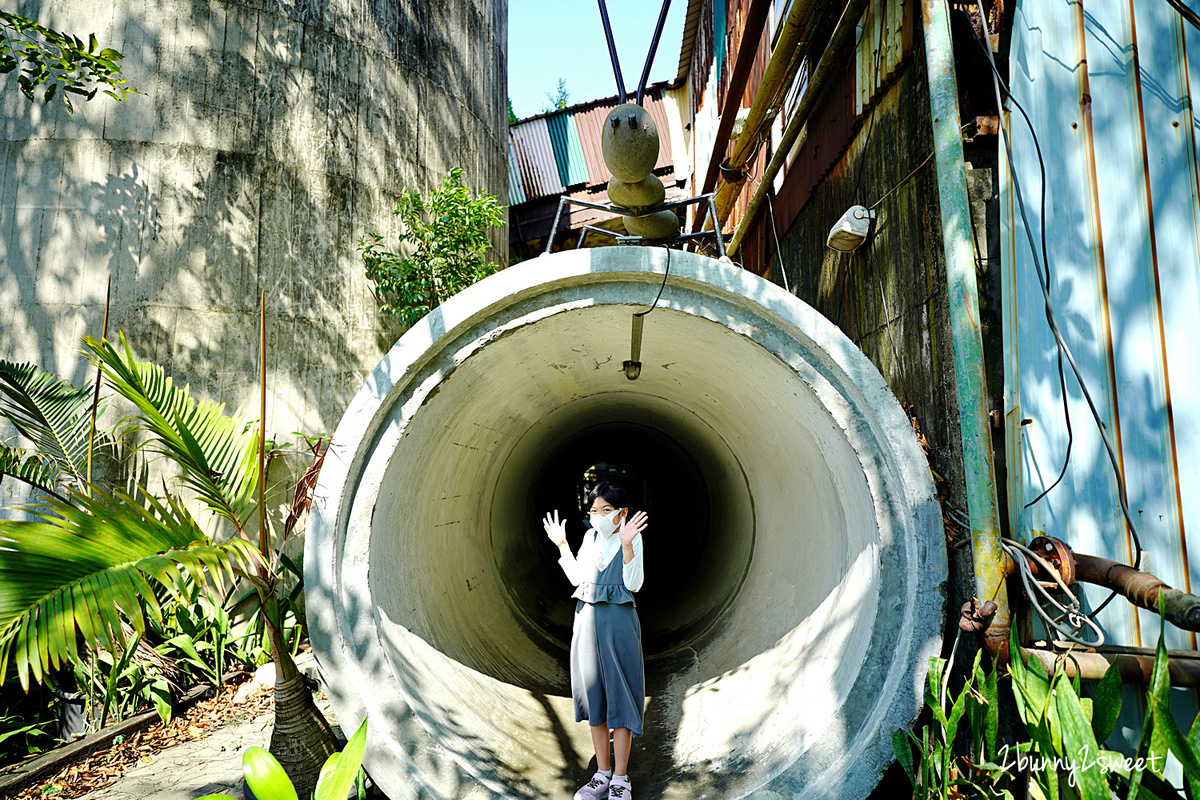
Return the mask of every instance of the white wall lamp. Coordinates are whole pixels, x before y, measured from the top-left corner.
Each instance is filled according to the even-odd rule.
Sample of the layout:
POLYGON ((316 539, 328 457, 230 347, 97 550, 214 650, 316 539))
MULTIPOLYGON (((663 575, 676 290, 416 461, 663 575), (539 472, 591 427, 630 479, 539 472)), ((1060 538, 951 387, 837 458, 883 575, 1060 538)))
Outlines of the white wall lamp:
POLYGON ((827 238, 827 245, 830 249, 841 252, 852 252, 862 245, 868 238, 872 222, 875 217, 875 211, 859 205, 854 205, 847 210, 831 229, 827 238))

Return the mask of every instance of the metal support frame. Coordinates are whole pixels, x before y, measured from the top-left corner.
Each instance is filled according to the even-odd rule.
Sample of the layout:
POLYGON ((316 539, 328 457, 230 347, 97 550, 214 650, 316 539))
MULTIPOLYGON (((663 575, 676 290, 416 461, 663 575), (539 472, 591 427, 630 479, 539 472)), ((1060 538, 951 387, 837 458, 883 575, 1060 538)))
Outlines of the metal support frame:
POLYGON ((965 484, 972 539, 972 551, 976 596, 982 601, 994 601, 997 607, 984 644, 991 653, 1007 645, 1011 617, 1004 577, 1008 559, 1002 548, 984 368, 974 247, 972 241, 963 154, 959 132, 960 114, 947 0, 921 0, 920 10, 923 23, 944 261, 953 352, 955 398, 957 402, 965 484))
POLYGON ((639 82, 636 98, 636 104, 642 106, 645 89, 668 12, 671 0, 664 0, 652 39, 646 61, 639 82))
POLYGON ((625 87, 615 43, 607 10, 605 0, 598 0, 599 9, 617 86, 618 103, 623 104, 626 100, 625 87))
POLYGON ((726 257, 725 243, 717 218, 713 194, 709 193, 661 204, 657 206, 637 211, 609 204, 595 202, 571 197, 565 194, 561 196, 544 254, 551 254, 564 206, 571 204, 618 214, 639 217, 699 203, 706 203, 708 208, 708 218, 714 222, 714 227, 708 230, 688 233, 662 240, 648 241, 639 236, 623 235, 595 226, 585 225, 576 249, 582 246, 583 240, 588 232, 610 236, 623 245, 650 243, 657 245, 667 245, 695 240, 715 234, 715 238, 720 259, 726 257))

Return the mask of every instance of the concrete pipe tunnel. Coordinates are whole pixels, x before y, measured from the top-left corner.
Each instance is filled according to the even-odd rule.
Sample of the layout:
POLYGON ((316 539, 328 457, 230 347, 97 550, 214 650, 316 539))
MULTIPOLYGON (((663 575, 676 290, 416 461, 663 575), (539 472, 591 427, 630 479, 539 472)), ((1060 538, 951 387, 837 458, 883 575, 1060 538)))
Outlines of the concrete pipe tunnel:
POLYGON ((866 797, 891 761, 891 732, 911 725, 920 708, 927 658, 940 649, 947 567, 940 513, 925 461, 907 419, 877 370, 835 326, 789 293, 724 261, 661 248, 611 247, 554 254, 504 270, 452 298, 404 334, 365 382, 342 418, 321 473, 306 545, 306 596, 311 638, 336 714, 346 730, 369 718, 368 770, 389 798, 566 797, 588 776, 593 755, 587 726, 573 719, 568 660, 574 599, 539 519, 555 507, 571 521, 570 546, 577 548, 584 530, 580 493, 586 480, 616 475, 651 517, 644 538, 646 584, 637 597, 646 669, 645 735, 635 739, 630 772, 639 797, 866 797), (641 376, 629 381, 620 367, 630 357, 631 317, 653 300, 669 267, 660 302, 644 319, 641 376))

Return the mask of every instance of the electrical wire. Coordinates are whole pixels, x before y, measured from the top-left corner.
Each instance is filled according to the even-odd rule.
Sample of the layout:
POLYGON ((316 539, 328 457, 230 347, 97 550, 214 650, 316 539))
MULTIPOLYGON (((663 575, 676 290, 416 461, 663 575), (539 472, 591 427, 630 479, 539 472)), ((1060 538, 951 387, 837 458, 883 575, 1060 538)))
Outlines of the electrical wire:
POLYGON ((634 317, 643 317, 648 314, 656 308, 658 302, 661 297, 669 275, 671 254, 671 248, 664 246, 663 248, 666 252, 666 266, 662 282, 659 290, 653 303, 644 311, 634 313, 634 317))
POLYGON ((890 189, 872 205, 868 207, 868 210, 875 210, 888 197, 902 186, 927 164, 933 157, 935 153, 931 151, 927 157, 903 179, 890 189))
POLYGON ((770 218, 772 230, 776 247, 776 254, 785 290, 790 292, 786 270, 782 258, 782 253, 776 225, 772 199, 773 191, 768 190, 766 194, 770 213, 770 218))
MULTIPOLYGON (((1047 182, 1045 164, 1039 141, 1031 121, 1021 105, 1012 96, 1007 86, 1000 77, 991 54, 990 48, 976 37, 976 42, 981 48, 995 76, 1008 97, 1018 109, 1030 130, 1039 164, 1040 184, 1039 227, 1040 231, 1041 253, 1045 268, 1044 291, 1049 292, 1051 277, 1051 266, 1047 256, 1048 252, 1045 217, 1047 182)), ((1044 498, 1061 483, 1068 469, 1073 449, 1073 428, 1066 385, 1062 350, 1056 348, 1056 365, 1061 398, 1063 406, 1063 415, 1067 433, 1067 442, 1061 469, 1054 481, 1032 500, 1024 504, 1024 508, 1030 508, 1044 498)), ((1003 110, 997 92, 998 114, 1003 110)), ((987 23, 985 18, 982 25, 987 31, 987 23)), ((1039 272, 1039 281, 1044 280, 1039 272)), ((983 10, 981 5, 980 13, 983 17, 983 10)))
MULTIPOLYGON (((1044 270, 1030 227, 1017 171, 1010 169, 1013 185, 1025 232, 1028 239, 1044 300, 1046 318, 1061 357, 1065 356, 1087 402, 1115 475, 1118 491, 1118 501, 1132 539, 1135 551, 1133 568, 1139 570, 1143 551, 1135 522, 1128 506, 1124 476, 1112 443, 1074 357, 1058 327, 1051 300, 1048 272, 1044 270)), ((984 36, 983 41, 976 36, 976 41, 983 50, 993 73, 993 83, 998 107, 1000 128, 1010 165, 1015 162, 1008 129, 1003 120, 1001 90, 1003 82, 987 42, 990 37, 986 15, 981 0, 975 0, 979 9, 984 36)), ((1004 92, 1022 114, 1036 143, 1036 133, 1026 113, 1005 84, 1004 92)), ((1117 592, 1113 591, 1099 606, 1086 616, 1092 620, 1115 598, 1117 592)), ((1044 166, 1038 145, 1039 162, 1044 166)), ((1046 183, 1043 178, 1043 197, 1046 183)))
POLYGON ((1001 539, 1001 546, 1017 566, 1021 582, 1033 608, 1045 625, 1048 633, 1052 630, 1072 642, 1088 647, 1098 647, 1104 644, 1106 639, 1103 631, 1095 621, 1082 612, 1079 601, 1062 579, 1057 570, 1036 552, 1011 539, 1001 539), (1055 581, 1069 603, 1065 606, 1058 602, 1033 575, 1027 558, 1036 561, 1055 581), (1061 613, 1053 619, 1039 600, 1040 596, 1061 613), (1080 639, 1078 635, 1085 627, 1091 628, 1097 637, 1093 640, 1080 639), (1065 618, 1070 624, 1069 629, 1061 624, 1065 618))

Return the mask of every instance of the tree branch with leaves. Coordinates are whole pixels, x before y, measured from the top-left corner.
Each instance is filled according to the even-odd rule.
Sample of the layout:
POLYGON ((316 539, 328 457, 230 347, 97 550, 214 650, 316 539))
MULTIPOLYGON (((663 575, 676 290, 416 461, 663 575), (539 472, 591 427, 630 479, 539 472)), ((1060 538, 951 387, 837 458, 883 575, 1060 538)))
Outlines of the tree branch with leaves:
POLYGON ((470 197, 470 188, 462 183, 462 169, 455 166, 427 198, 408 188, 403 189, 393 213, 401 219, 400 245, 407 246, 408 255, 403 255, 384 249, 382 236, 372 233, 360 239, 358 246, 369 278, 376 283, 375 293, 381 301, 380 312, 411 325, 438 306, 442 301, 497 270, 497 266, 486 261, 485 254, 490 244, 487 237, 488 228, 503 224, 505 209, 490 195, 470 197))
POLYGON ((72 96, 91 100, 101 92, 120 102, 137 90, 129 86, 117 62, 125 56, 113 48, 101 48, 94 34, 89 35, 86 45, 79 37, 53 30, 18 14, 0 10, 0 75, 18 71, 17 81, 21 92, 28 100, 36 102, 38 87, 43 87, 42 102, 48 105, 57 95, 70 113, 74 111, 72 96))

